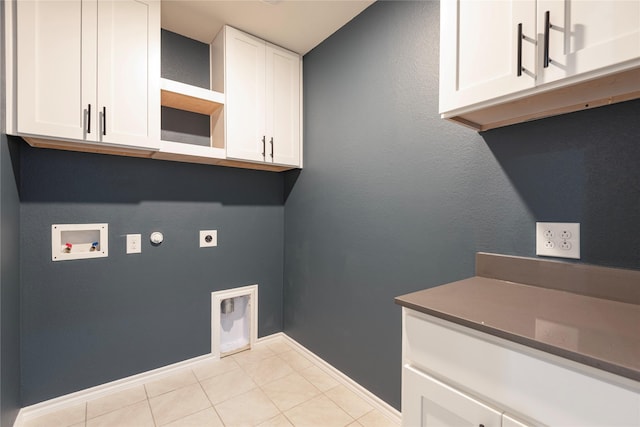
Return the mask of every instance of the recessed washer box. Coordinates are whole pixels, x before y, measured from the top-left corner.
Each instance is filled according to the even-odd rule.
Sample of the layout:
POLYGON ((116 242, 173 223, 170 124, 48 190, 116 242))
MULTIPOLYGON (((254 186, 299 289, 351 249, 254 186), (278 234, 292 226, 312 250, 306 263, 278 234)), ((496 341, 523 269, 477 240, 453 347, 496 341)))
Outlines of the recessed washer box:
POLYGON ((58 261, 95 258, 104 257, 108 256, 108 223, 98 223, 96 224, 53 224, 51 229, 52 233, 52 261, 58 261))

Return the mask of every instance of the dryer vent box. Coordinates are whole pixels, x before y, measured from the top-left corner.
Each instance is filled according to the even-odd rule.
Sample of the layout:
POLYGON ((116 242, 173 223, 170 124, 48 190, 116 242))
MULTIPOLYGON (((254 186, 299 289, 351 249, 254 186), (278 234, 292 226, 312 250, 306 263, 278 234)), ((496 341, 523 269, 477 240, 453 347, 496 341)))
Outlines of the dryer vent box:
POLYGON ((104 257, 108 256, 108 223, 100 223, 98 224, 53 224, 51 229, 52 233, 51 243, 52 251, 52 261, 58 261, 95 258, 104 257))

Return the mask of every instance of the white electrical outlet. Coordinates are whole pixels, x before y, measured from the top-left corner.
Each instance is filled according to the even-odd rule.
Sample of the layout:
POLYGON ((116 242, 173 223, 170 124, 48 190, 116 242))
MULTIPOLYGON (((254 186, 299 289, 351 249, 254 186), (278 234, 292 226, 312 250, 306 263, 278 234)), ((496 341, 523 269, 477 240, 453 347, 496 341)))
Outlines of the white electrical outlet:
POLYGON ((199 247, 213 247, 217 246, 217 230, 201 230, 199 240, 199 247))
POLYGON ((141 253, 141 234, 127 234, 126 237, 126 253, 128 254, 137 253, 141 253))
POLYGON ((560 223, 536 222, 536 254, 542 256, 560 257, 565 258, 580 259, 580 223, 560 223))

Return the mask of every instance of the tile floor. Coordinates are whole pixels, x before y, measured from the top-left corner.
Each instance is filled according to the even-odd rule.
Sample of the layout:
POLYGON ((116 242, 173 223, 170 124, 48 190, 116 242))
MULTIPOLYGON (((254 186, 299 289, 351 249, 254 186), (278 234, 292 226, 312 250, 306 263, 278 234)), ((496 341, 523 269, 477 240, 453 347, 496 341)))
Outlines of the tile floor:
POLYGON ((166 426, 170 427, 189 426, 206 427, 229 426, 273 426, 330 427, 334 426, 365 427, 395 427, 394 423, 287 343, 284 337, 255 345, 252 349, 219 360, 202 362, 158 380, 134 387, 57 412, 26 421, 23 427, 143 427, 166 426))

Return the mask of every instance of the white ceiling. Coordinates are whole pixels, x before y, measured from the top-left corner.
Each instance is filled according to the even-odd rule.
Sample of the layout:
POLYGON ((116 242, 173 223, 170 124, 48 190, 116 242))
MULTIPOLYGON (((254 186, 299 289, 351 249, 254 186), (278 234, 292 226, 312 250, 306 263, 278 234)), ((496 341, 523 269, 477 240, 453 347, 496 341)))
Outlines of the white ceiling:
POLYGON ((303 55, 311 50, 374 2, 374 0, 222 0, 162 0, 162 28, 208 44, 212 41, 223 25, 227 24, 275 44, 303 55))

